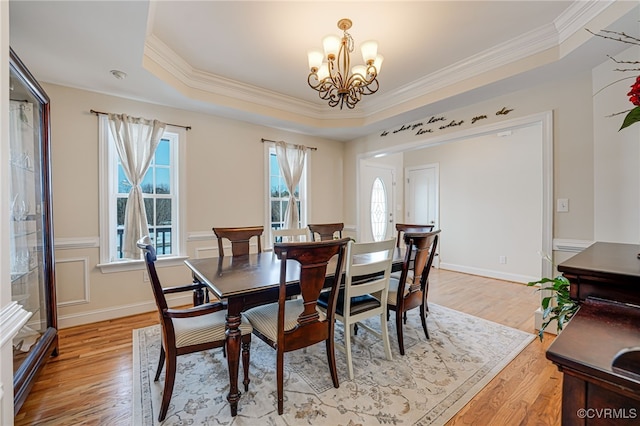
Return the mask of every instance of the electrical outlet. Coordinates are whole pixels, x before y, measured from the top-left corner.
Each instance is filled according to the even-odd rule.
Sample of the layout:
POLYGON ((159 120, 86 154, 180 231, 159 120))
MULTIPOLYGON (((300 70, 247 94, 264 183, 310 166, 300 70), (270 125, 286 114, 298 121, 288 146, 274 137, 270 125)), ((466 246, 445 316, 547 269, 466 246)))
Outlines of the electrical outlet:
POLYGON ((569 201, 570 200, 562 198, 564 199, 558 199, 557 202, 557 212, 568 212, 569 210, 569 201))
POLYGON ((499 263, 502 264, 506 264, 507 262, 507 257, 505 256, 499 256, 499 263))
POLYGON ((149 282, 149 276, 147 271, 143 271, 143 282, 149 282))

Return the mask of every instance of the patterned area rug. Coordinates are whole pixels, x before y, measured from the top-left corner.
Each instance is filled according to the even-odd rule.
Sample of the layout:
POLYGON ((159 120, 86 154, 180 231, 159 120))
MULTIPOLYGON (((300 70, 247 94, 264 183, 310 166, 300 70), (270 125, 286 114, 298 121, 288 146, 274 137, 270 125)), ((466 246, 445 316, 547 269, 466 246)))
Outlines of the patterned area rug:
MULTIPOLYGON (((462 313, 431 303, 427 323, 431 339, 426 341, 417 312, 411 312, 405 330, 405 356, 399 356, 393 318, 388 323, 394 360, 386 361, 381 342, 361 328, 353 340, 354 381, 348 379, 345 355, 336 349, 340 388, 333 388, 327 364, 324 343, 285 355, 284 400, 284 415, 278 416, 276 406, 275 351, 256 337, 252 338, 249 391, 241 396, 236 417, 231 417, 226 397, 228 390, 227 364, 220 349, 179 357, 176 381, 172 398, 164 425, 419 425, 443 425, 454 415, 524 348, 534 339, 534 335, 462 313)), ((160 346, 160 327, 152 326, 133 331, 134 368, 134 402, 133 425, 155 425, 164 383, 164 371, 158 382, 153 382, 160 346)), ((343 330, 339 322, 336 328, 336 339, 342 339, 343 330)), ((378 322, 374 319, 368 323, 375 328, 378 322)))

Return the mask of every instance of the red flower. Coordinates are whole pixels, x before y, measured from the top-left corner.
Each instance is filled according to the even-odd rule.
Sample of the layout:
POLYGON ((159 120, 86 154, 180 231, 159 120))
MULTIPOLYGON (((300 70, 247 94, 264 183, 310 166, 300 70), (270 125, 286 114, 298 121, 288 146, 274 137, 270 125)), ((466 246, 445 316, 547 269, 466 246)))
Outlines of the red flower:
POLYGON ((627 96, 629 96, 629 101, 633 104, 637 106, 640 106, 640 76, 638 76, 635 83, 631 87, 631 91, 627 92, 627 96))

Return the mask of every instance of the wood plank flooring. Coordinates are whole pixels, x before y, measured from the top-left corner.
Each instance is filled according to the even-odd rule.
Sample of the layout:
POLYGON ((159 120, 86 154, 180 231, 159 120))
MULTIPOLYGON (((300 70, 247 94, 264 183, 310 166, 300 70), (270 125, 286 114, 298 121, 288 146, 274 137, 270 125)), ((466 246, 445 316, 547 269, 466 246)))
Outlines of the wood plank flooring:
MULTIPOLYGON (((15 418, 15 425, 131 425, 132 406, 132 329, 157 324, 157 312, 144 314, 60 330, 60 354, 45 366, 27 400, 15 418)), ((545 351, 555 336, 547 335, 542 343, 537 339, 528 346, 449 422, 446 426, 461 425, 499 426, 526 425, 560 425, 561 375, 553 364, 545 358, 545 351)), ((533 315, 539 304, 539 295, 530 287, 520 284, 434 269, 431 274, 429 301, 460 311, 535 334, 533 315)))

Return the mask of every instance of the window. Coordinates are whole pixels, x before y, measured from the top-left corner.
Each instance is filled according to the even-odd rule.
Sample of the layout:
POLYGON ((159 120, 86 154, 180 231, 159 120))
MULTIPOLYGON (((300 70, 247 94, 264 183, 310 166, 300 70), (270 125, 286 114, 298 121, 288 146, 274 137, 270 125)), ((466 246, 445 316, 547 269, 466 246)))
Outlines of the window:
MULTIPOLYGON (((288 205, 290 195, 286 185, 285 180, 281 172, 276 153, 275 148, 272 144, 267 150, 268 171, 267 188, 267 211, 269 215, 267 222, 267 229, 280 229, 284 227, 285 216, 285 212, 288 205)), ((307 162, 305 158, 305 166, 300 183, 296 188, 293 195, 299 200, 298 205, 299 227, 306 227, 306 215, 307 209, 306 186, 307 162)), ((268 238, 271 238, 269 231, 268 238)))
POLYGON ((387 215, 386 190, 382 181, 378 176, 372 185, 371 196, 371 209, 370 207, 372 233, 374 241, 382 241, 386 234, 387 220, 387 215))
MULTIPOLYGON (((184 250, 184 232, 180 225, 183 206, 180 194, 186 191, 180 191, 181 173, 185 168, 180 166, 184 161, 183 148, 186 137, 186 130, 179 128, 167 126, 141 185, 150 237, 157 251, 158 258, 180 256, 184 250)), ((100 140, 102 156, 101 163, 101 222, 100 249, 101 265, 126 262, 131 262, 123 259, 122 246, 126 204, 131 186, 124 173, 108 123, 107 116, 100 116, 100 140)))

